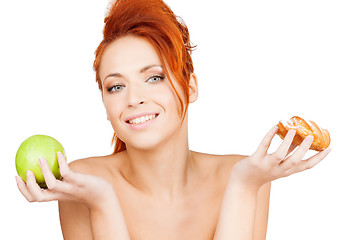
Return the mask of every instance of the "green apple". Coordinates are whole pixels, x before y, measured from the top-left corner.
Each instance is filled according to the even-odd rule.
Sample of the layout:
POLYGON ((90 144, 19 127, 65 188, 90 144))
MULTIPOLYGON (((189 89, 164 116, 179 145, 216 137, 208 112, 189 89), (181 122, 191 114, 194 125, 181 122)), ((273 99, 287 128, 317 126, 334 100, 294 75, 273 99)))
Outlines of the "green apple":
POLYGON ((55 139, 49 136, 45 135, 35 135, 30 137, 23 141, 18 150, 16 154, 15 162, 17 171, 20 177, 26 182, 26 173, 28 169, 33 172, 35 176, 36 180, 40 187, 46 188, 45 180, 39 164, 39 158, 45 158, 47 161, 52 172, 57 179, 61 178, 59 166, 57 156, 57 152, 62 152, 65 157, 65 151, 62 145, 55 139))

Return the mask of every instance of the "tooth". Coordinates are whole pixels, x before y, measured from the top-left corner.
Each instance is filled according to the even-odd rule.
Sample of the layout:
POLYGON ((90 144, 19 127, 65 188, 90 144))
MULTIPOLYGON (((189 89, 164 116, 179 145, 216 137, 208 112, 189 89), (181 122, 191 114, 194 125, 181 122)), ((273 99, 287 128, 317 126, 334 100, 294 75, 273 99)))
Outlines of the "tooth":
POLYGON ((148 120, 150 120, 154 118, 154 115, 149 115, 148 118, 148 120))
POLYGON ((143 116, 139 118, 136 118, 128 121, 132 124, 139 124, 139 123, 147 121, 152 119, 156 117, 156 115, 154 114, 152 115, 143 116))

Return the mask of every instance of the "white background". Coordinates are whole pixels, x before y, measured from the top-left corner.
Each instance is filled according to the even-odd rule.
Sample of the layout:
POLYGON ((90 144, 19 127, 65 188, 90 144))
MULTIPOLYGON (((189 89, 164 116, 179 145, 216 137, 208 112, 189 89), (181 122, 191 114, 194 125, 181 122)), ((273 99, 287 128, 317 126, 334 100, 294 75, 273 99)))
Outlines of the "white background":
MULTIPOLYGON (((314 121, 331 132, 333 150, 325 160, 313 169, 273 182, 267 239, 281 240, 318 239, 339 239, 338 225, 339 219, 339 203, 338 185, 339 181, 338 124, 339 35, 339 1, 289 0, 284 1, 258 0, 217 1, 169 0, 166 1, 177 15, 182 16, 190 30, 192 42, 198 46, 193 55, 194 64, 199 83, 199 99, 189 107, 189 141, 191 150, 215 154, 252 154, 267 131, 281 119, 287 120, 295 114, 314 121)), ((74 1, 18 0, 0 2, 1 41, 0 48, 1 69, 0 74, 1 121, 0 130, 1 159, 0 238, 13 239, 62 239, 56 202, 44 203, 28 203, 17 189, 15 181, 15 158, 16 150, 24 139, 35 134, 45 134, 55 137, 64 145, 69 161, 85 157, 111 154, 113 149, 110 144, 113 131, 106 117, 92 67, 94 52, 102 37, 103 22, 108 1, 74 1)), ((273 143, 272 149, 276 148, 281 141, 277 136, 273 143)))

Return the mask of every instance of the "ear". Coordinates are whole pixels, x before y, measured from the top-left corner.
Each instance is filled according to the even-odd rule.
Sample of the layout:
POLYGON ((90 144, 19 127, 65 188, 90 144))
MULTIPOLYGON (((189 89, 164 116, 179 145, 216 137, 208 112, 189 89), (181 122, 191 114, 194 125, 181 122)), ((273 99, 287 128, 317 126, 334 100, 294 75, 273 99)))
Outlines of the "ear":
POLYGON ((197 77, 195 73, 191 73, 190 77, 189 88, 189 102, 192 103, 196 101, 198 97, 198 84, 197 77))

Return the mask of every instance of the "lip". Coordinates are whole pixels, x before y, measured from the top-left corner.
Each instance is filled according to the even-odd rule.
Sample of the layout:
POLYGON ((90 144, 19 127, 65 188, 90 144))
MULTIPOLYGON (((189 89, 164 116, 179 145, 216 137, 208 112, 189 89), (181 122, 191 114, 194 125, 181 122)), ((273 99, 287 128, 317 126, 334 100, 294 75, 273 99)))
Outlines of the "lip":
POLYGON ((137 118, 148 115, 154 115, 152 114, 159 115, 159 112, 145 112, 143 113, 142 113, 130 116, 125 119, 125 122, 129 123, 127 122, 132 119, 137 118))
MULTIPOLYGON (((127 120, 126 123, 131 129, 136 130, 141 130, 148 127, 149 126, 155 122, 160 114, 158 113, 152 113, 157 115, 156 116, 156 117, 152 119, 142 123, 136 124, 130 124, 127 120)), ((131 119, 135 118, 134 116, 133 118, 129 118, 131 119)), ((140 115, 140 116, 144 116, 145 114, 144 115, 140 115)), ((139 115, 134 115, 137 116, 139 115)), ((148 115, 147 113, 146 115, 148 115)))

